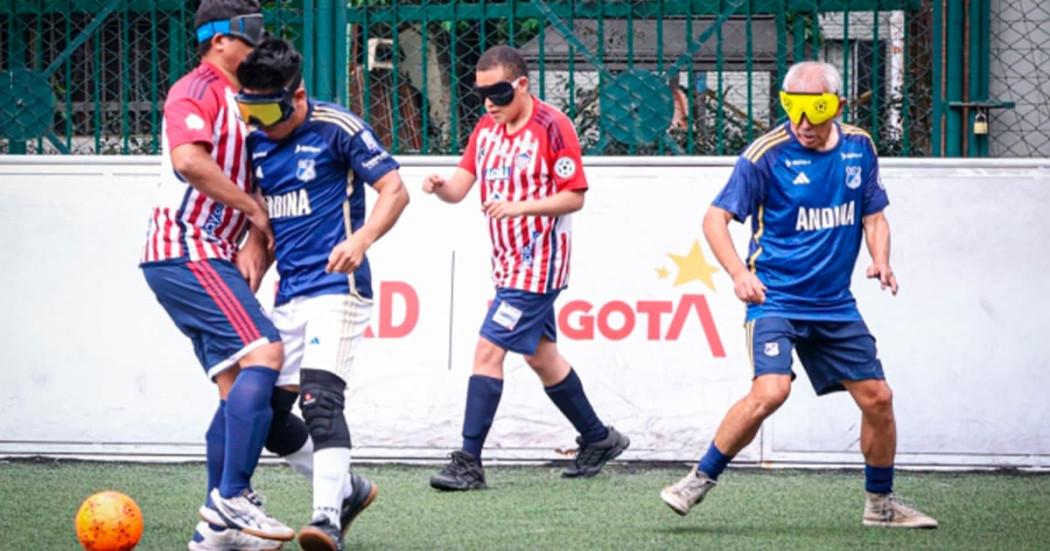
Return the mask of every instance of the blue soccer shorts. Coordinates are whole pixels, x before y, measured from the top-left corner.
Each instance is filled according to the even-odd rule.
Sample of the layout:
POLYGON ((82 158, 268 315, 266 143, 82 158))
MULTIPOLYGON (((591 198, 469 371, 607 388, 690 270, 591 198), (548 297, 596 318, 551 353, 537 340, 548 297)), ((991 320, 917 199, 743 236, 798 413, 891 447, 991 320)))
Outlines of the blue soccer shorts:
POLYGON ((244 278, 233 264, 225 260, 210 259, 199 261, 185 261, 149 263, 141 265, 148 284, 159 302, 179 329, 192 341, 195 353, 210 379, 238 362, 246 354, 268 343, 280 341, 279 332, 263 311, 244 278))
POLYGON ((556 290, 543 294, 534 293, 511 289, 498 288, 480 330, 480 335, 503 349, 527 355, 534 354, 541 338, 545 337, 552 342, 556 342, 557 334, 554 304, 561 290, 556 290))
POLYGON ((863 320, 838 322, 792 320, 776 317, 761 317, 746 323, 748 345, 755 377, 768 374, 782 374, 795 376, 792 366, 792 349, 796 352, 818 396, 832 392, 846 390, 841 381, 855 381, 884 378, 881 362, 877 357, 876 342, 863 320))

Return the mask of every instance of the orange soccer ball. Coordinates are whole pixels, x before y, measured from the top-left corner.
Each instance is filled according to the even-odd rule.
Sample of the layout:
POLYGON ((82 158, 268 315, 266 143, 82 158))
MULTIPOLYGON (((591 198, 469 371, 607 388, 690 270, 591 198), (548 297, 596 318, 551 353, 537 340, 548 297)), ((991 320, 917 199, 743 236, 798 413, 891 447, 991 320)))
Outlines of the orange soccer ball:
POLYGON ((143 518, 141 510, 133 499, 126 495, 115 491, 107 491, 93 494, 85 500, 78 510, 75 520, 76 535, 83 548, 88 551, 127 551, 133 549, 138 543, 143 533, 143 518))

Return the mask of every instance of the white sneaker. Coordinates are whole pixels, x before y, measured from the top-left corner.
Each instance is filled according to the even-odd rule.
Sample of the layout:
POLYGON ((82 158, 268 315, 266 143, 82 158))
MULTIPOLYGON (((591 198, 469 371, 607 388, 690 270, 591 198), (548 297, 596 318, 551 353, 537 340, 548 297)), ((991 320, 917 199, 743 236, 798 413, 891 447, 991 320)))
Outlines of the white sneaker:
POLYGON ((894 493, 880 494, 866 492, 867 497, 863 517, 863 526, 884 526, 889 527, 934 529, 938 527, 938 521, 912 507, 901 502, 894 493))
POLYGON ((231 498, 223 498, 219 492, 218 488, 214 488, 209 496, 215 511, 227 527, 234 528, 251 535, 270 540, 289 541, 294 537, 295 533, 293 529, 266 514, 261 498, 250 490, 231 498))
POLYGON ((202 521, 197 524, 196 530, 188 546, 188 551, 273 551, 281 549, 282 543, 249 535, 234 529, 227 528, 220 531, 213 530, 208 523, 202 521))
POLYGON ((679 515, 685 516, 692 507, 701 502, 708 491, 716 485, 716 481, 710 478, 704 473, 694 466, 688 474, 677 482, 663 489, 660 495, 662 500, 679 515))

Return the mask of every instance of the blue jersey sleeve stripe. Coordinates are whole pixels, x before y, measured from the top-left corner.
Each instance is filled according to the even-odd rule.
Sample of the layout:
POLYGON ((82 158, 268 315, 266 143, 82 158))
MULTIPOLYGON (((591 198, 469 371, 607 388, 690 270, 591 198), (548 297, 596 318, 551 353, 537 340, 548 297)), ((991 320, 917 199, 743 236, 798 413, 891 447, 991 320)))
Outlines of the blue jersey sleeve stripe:
POLYGON ((742 154, 746 158, 762 147, 766 143, 770 140, 784 135, 787 132, 783 126, 779 126, 755 140, 742 154))
POLYGON ((754 152, 746 158, 752 162, 755 163, 773 147, 790 139, 785 130, 775 136, 768 139, 760 146, 756 148, 754 152))
POLYGON ((310 120, 314 121, 328 123, 336 126, 340 128, 344 131, 351 137, 355 136, 358 132, 346 123, 346 121, 325 116, 316 115, 310 120))
POLYGON ((760 241, 765 229, 764 224, 764 205, 759 205, 757 217, 758 228, 754 234, 753 239, 757 247, 753 254, 751 256, 748 261, 751 273, 757 273, 757 260, 763 251, 763 248, 760 241))
MULTIPOLYGON (((347 199, 343 201, 342 205, 343 211, 343 222, 346 239, 350 238, 352 234, 352 228, 349 192, 347 199)), ((361 297, 357 290, 356 283, 355 274, 353 271, 347 274, 349 290, 350 294, 359 297, 361 297)), ((352 187, 352 182, 347 185, 352 187)))
POLYGON ((355 133, 363 130, 364 126, 361 122, 350 114, 319 106, 316 107, 314 112, 315 118, 319 119, 322 118, 328 120, 338 120, 343 122, 348 126, 353 129, 355 133))
POLYGON ((869 132, 855 126, 846 124, 842 124, 841 127, 844 134, 855 136, 861 136, 868 139, 867 140, 873 151, 877 156, 877 148, 869 132))

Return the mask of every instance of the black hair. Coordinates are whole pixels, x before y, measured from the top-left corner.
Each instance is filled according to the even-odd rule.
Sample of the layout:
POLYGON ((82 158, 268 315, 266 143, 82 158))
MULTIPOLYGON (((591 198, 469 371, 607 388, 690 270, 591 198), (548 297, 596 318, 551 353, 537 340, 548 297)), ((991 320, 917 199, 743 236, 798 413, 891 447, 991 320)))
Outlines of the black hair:
POLYGON ((476 65, 476 71, 486 71, 499 66, 504 68, 508 78, 514 79, 529 75, 526 61, 522 55, 517 49, 503 45, 497 45, 486 50, 480 57, 476 65))
POLYGON ((237 78, 242 87, 261 92, 274 92, 290 85, 295 78, 301 71, 303 58, 290 42, 280 38, 268 38, 258 44, 252 52, 240 65, 237 70, 237 78))
MULTIPOLYGON (((261 8, 258 0, 201 0, 194 19, 194 30, 211 21, 226 20, 241 15, 261 14, 261 8)), ((198 44, 197 53, 199 57, 204 57, 210 49, 211 43, 210 39, 198 44)))

